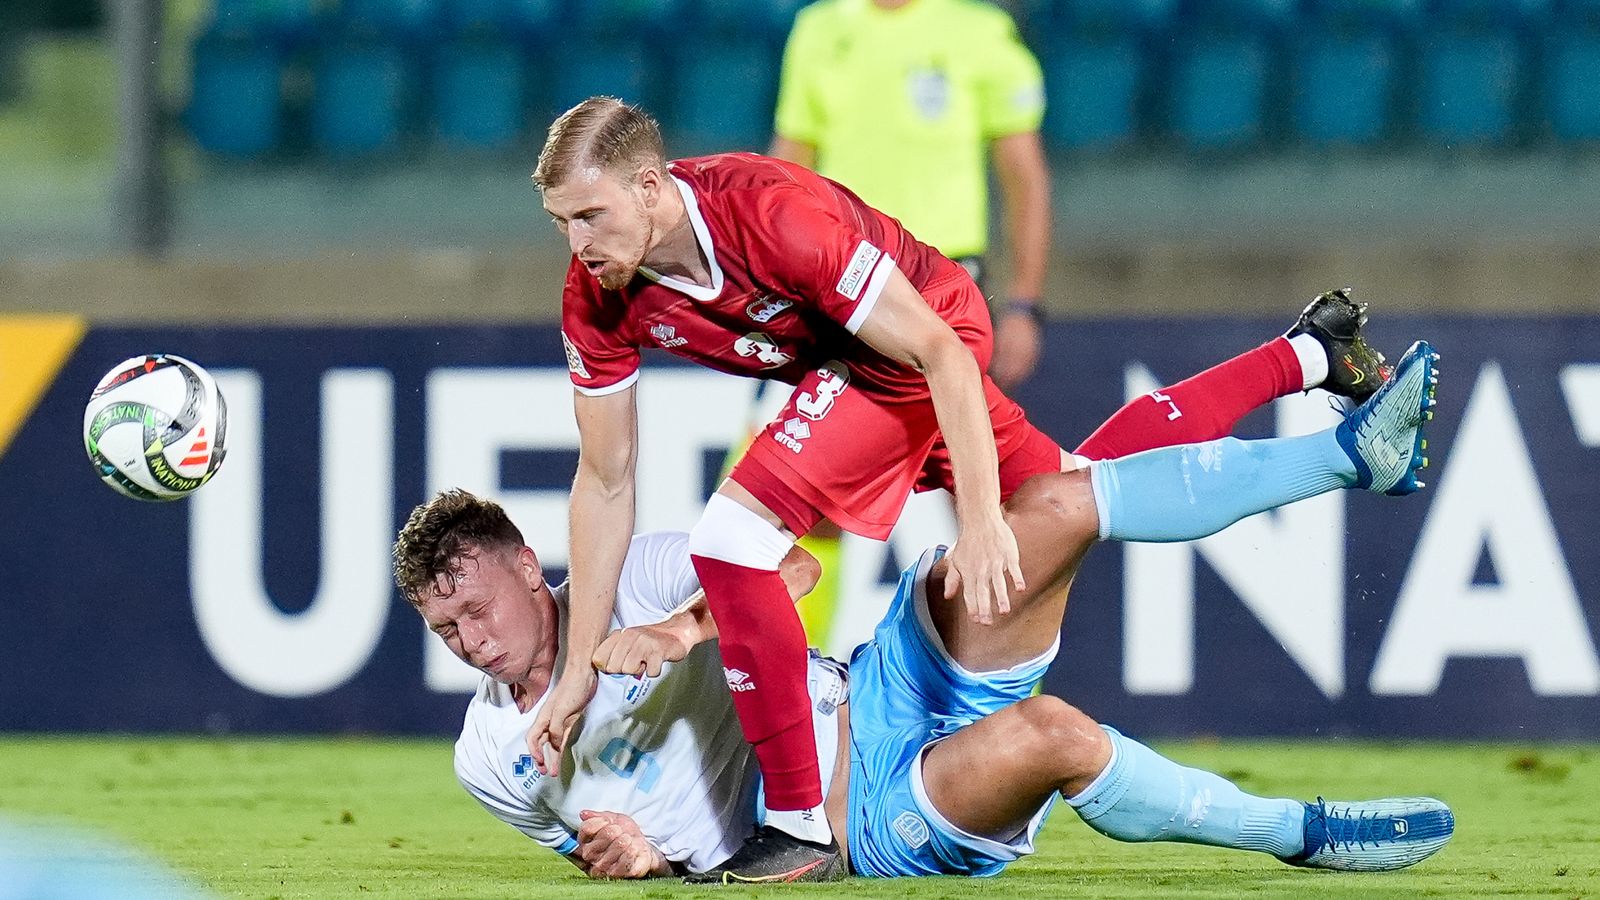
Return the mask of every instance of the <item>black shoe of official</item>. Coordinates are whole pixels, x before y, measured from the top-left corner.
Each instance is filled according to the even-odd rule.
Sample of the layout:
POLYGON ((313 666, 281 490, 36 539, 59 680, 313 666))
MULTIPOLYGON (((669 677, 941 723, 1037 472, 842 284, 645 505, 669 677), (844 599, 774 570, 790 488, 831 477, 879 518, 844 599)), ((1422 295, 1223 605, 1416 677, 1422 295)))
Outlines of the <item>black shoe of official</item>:
POLYGON ((1367 319, 1365 303, 1359 303, 1350 299, 1348 287, 1319 294, 1304 310, 1294 326, 1286 335, 1310 334, 1322 344, 1329 358, 1329 374, 1320 387, 1329 392, 1349 398, 1358 403, 1365 401, 1386 381, 1391 370, 1382 354, 1366 343, 1361 333, 1367 319))
POLYGON ((720 866, 685 878, 687 884, 752 884, 835 881, 846 877, 845 866, 837 843, 831 840, 825 845, 802 840, 774 827, 762 825, 745 841, 744 845, 720 866))

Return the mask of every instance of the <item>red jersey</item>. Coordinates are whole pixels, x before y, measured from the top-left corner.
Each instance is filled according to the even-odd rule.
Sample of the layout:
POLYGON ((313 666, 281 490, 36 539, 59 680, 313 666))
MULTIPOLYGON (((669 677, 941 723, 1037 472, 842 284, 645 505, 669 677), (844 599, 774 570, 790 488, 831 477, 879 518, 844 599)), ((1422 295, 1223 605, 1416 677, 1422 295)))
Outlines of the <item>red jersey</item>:
MULTIPOLYGON (((569 268, 562 300, 563 339, 573 382, 581 393, 600 395, 624 389, 637 379, 641 347, 657 347, 719 371, 791 383, 828 360, 842 360, 881 385, 926 387, 920 374, 879 354, 854 337, 897 267, 917 289, 964 274, 960 267, 916 239, 893 218, 870 207, 844 187, 799 166, 751 153, 732 153, 675 161, 667 168, 683 198, 696 240, 709 265, 712 285, 702 286, 644 269, 619 291, 604 290, 575 256, 569 268)), ((975 290, 924 292, 945 321, 988 321, 980 293, 975 290)))

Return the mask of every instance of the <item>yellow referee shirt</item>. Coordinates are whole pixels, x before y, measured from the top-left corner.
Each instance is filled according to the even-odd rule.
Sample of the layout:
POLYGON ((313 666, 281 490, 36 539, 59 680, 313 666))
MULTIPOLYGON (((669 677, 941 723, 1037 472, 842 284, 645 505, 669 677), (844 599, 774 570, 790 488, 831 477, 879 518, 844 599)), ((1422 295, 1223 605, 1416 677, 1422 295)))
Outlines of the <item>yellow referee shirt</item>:
POLYGON ((849 187, 870 204, 900 219, 915 236, 951 257, 980 255, 987 247, 987 144, 996 137, 1039 129, 1044 103, 1041 70, 1004 11, 977 0, 915 0, 897 9, 882 9, 869 0, 820 0, 799 12, 784 54, 775 125, 778 135, 817 147, 817 171, 849 187))

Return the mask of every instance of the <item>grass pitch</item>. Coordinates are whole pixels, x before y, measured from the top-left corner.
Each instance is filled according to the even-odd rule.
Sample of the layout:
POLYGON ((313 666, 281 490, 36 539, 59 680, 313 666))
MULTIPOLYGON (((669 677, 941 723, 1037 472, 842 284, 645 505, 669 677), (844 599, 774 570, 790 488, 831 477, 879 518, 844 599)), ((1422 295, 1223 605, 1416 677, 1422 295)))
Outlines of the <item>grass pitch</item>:
MULTIPOLYGON (((489 817, 453 782, 449 743, 441 740, 195 740, 106 736, 68 739, 16 737, 0 740, 0 819, 84 827, 140 846, 216 895, 258 898, 565 897, 570 898, 728 896, 728 889, 693 889, 672 882, 590 884, 571 865, 489 817)), ((1447 799, 1458 813, 1457 837, 1440 855, 1410 870, 1379 876, 1293 870, 1261 855, 1188 846, 1119 844, 1091 832, 1061 805, 1042 835, 1039 852, 995 880, 921 879, 767 889, 871 897, 1020 896, 1024 897, 1277 896, 1381 897, 1502 896, 1600 897, 1600 853, 1596 853, 1596 800, 1600 798, 1600 747, 1274 742, 1160 743, 1159 748, 1180 761, 1222 772, 1256 793, 1306 798, 1425 794, 1447 799)))

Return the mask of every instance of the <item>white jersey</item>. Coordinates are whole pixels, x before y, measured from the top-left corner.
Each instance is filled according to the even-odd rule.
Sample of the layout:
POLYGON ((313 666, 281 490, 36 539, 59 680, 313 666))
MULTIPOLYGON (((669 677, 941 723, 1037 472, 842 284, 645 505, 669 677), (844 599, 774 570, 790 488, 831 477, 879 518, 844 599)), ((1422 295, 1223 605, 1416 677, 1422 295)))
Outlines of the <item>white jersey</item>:
MULTIPOLYGON (((695 647, 683 661, 666 665, 658 678, 600 675, 596 693, 567 744, 558 778, 541 777, 527 752, 526 735, 548 692, 526 713, 519 711, 508 687, 485 676, 470 704, 454 756, 457 778, 488 811, 543 845, 566 855, 575 851, 580 810, 622 812, 632 817, 653 846, 689 871, 704 871, 726 860, 754 829, 758 805, 759 769, 736 716, 728 687, 744 673, 724 672, 716 641, 695 647)), ((634 536, 621 572, 611 629, 656 623, 668 617, 700 589, 683 532, 660 532, 634 536)), ((824 792, 831 778, 838 741, 836 709, 846 696, 846 679, 841 664, 812 655, 808 679, 824 792)), ((564 584, 554 590, 564 629, 567 592, 564 584)))

